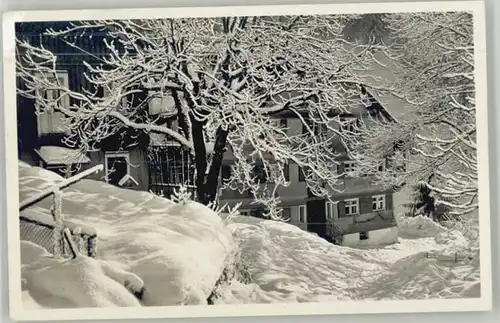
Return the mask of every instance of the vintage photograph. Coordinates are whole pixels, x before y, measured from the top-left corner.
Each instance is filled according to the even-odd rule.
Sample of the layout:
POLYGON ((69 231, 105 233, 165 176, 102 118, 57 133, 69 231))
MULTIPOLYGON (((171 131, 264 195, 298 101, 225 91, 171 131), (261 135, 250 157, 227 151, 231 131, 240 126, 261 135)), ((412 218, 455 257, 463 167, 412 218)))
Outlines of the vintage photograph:
POLYGON ((485 147, 476 134, 478 110, 485 116, 486 100, 477 98, 478 76, 484 87, 485 75, 476 72, 475 32, 477 19, 473 10, 398 11, 351 13, 321 11, 317 14, 279 14, 276 9, 268 14, 168 17, 141 18, 139 14, 122 19, 89 14, 70 20, 53 11, 53 19, 15 20, 12 53, 16 84, 10 124, 17 123, 17 167, 7 172, 17 172, 18 215, 8 214, 17 231, 8 241, 19 246, 19 274, 23 310, 209 305, 334 303, 368 301, 480 299, 485 289, 480 251, 491 246, 480 244, 482 221, 489 218, 488 191, 480 191, 478 169, 488 164, 478 152, 485 147))

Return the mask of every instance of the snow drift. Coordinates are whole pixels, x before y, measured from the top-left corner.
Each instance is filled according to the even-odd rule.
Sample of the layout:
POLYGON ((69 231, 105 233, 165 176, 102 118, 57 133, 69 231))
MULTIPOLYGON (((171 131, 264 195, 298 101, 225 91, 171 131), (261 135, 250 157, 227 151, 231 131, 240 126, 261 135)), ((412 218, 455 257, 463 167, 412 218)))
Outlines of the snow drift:
MULTIPOLYGON (((199 304, 205 304, 223 270, 232 259, 236 246, 230 232, 217 214, 201 204, 191 201, 184 204, 178 204, 150 193, 121 189, 105 183, 91 180, 83 180, 63 190, 63 212, 65 219, 82 226, 92 225, 96 229, 98 237, 97 252, 97 259, 120 271, 133 273, 143 280, 145 289, 141 304, 149 306, 199 304)), ((20 200, 24 199, 62 179, 50 171, 20 163, 20 200)), ((32 218, 37 216, 41 218, 50 216, 51 198, 47 198, 21 213, 32 218)), ((63 287, 64 283, 56 279, 52 283, 63 287)), ((95 271, 91 265, 90 261, 89 270, 95 271)))
POLYGON ((23 291, 26 291, 25 298, 38 306, 48 308, 102 307, 136 306, 140 306, 139 300, 133 294, 142 291, 143 282, 137 275, 118 269, 106 263, 89 257, 79 256, 74 259, 63 259, 55 257, 44 249, 30 242, 23 242, 21 244, 22 268, 22 283, 23 291))
POLYGON ((382 299, 460 298, 480 296, 479 257, 478 250, 470 246, 470 242, 458 231, 445 228, 436 223, 430 223, 422 219, 413 219, 405 224, 404 233, 415 238, 401 238, 399 243, 381 248, 359 249, 334 245, 316 236, 289 224, 247 217, 235 217, 229 226, 237 238, 240 247, 243 261, 247 266, 253 282, 245 285, 238 282, 225 286, 217 303, 255 303, 300 302, 382 299), (437 235, 429 237, 422 233, 421 221, 425 223, 427 228, 437 235))

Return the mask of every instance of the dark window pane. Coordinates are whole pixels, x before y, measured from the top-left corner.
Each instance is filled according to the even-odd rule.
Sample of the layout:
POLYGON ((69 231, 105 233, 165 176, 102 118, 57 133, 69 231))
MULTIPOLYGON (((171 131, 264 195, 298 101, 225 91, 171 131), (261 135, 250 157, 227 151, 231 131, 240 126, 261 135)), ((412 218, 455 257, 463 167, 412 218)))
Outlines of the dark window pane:
POLYGON ((253 175, 255 179, 256 183, 266 183, 267 181, 267 176, 266 172, 264 168, 264 165, 260 164, 255 164, 253 170, 253 175))
POLYGON ((221 171, 222 181, 225 182, 229 181, 229 180, 231 176, 231 166, 229 165, 222 165, 221 171))
POLYGON ((127 162, 125 157, 108 157, 107 160, 108 182, 109 183, 118 186, 119 181, 127 174, 127 168, 128 170, 127 162))

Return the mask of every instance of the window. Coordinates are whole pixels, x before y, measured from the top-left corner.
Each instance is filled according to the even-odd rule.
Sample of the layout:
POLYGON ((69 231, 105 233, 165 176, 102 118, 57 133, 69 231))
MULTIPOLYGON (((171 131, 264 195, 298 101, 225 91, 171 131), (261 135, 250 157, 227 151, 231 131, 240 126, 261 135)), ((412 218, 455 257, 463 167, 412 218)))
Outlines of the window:
POLYGON ((280 129, 286 133, 287 125, 287 119, 271 119, 270 121, 272 126, 280 129))
POLYGON ((258 183, 266 183, 267 181, 267 174, 263 164, 255 164, 253 170, 253 177, 255 178, 255 182, 258 183))
POLYGON ((327 201, 325 204, 325 211, 326 219, 329 220, 333 220, 334 218, 334 203, 330 201, 327 201))
POLYGON ((231 165, 222 165, 221 169, 221 173, 222 183, 226 183, 230 180, 231 176, 231 165))
POLYGON ((122 179, 130 176, 130 158, 128 152, 122 152, 118 153, 106 153, 105 157, 106 179, 107 183, 117 186, 123 186, 119 184, 121 181, 123 185, 122 179))
MULTIPOLYGON (((127 92, 127 89, 121 87, 120 91, 121 99, 120 97, 120 102, 118 106, 113 108, 119 111, 124 109, 124 108, 128 107, 129 103, 131 104, 132 102, 133 96, 131 95, 125 95, 124 97, 123 93, 127 92)), ((103 100, 107 100, 111 95, 117 95, 114 93, 110 93, 110 88, 112 89, 116 86, 112 83, 111 84, 107 84, 103 87, 102 88, 101 87, 102 91, 103 100)), ((151 102, 150 104, 150 112, 154 112, 152 114, 157 111, 152 111, 151 108, 151 102)), ((120 85, 117 85, 116 87, 120 87, 120 85)), ((117 102, 114 99, 113 102, 117 102)))
POLYGON ((304 124, 303 122, 302 125, 302 133, 305 134, 310 134, 310 130, 315 136, 319 136, 321 138, 325 138, 327 134, 328 129, 326 124, 322 123, 319 123, 315 121, 306 119, 304 124))
POLYGON ((344 173, 348 174, 355 171, 355 162, 353 161, 346 161, 342 164, 344 164, 344 173))
POLYGON ((322 123, 315 123, 313 126, 313 131, 315 136, 317 136, 321 138, 325 138, 327 134, 327 125, 322 123))
POLYGON ((250 210, 239 210, 240 215, 245 216, 249 216, 250 214, 250 210))
MULTIPOLYGON (((170 95, 166 95, 162 97, 156 96, 158 97, 153 97, 149 103, 149 114, 152 115, 171 115, 175 113, 176 113, 176 106, 174 98, 170 95)), ((154 95, 152 92, 148 93, 152 96, 154 95)))
POLYGON ((260 207, 256 207, 258 208, 251 209, 249 213, 250 216, 258 218, 265 218, 265 216, 269 211, 268 209, 260 207))
POLYGON ((178 131, 179 126, 178 125, 178 120, 176 119, 170 119, 166 121, 166 124, 167 128, 172 129, 170 130, 178 131))
POLYGON ((386 199, 385 195, 378 195, 372 197, 372 203, 373 207, 371 208, 375 211, 378 211, 385 210, 386 206, 386 199))
POLYGON ((342 120, 341 118, 340 129, 342 131, 344 131, 354 133, 356 132, 360 124, 359 120, 355 118, 343 118, 342 120))
POLYGON ((65 132, 65 127, 63 122, 64 118, 64 114, 60 111, 54 109, 56 106, 60 106, 64 108, 68 108, 70 103, 69 100, 69 96, 63 94, 62 90, 58 87, 69 87, 69 82, 67 72, 57 72, 56 75, 47 75, 46 77, 50 82, 54 84, 54 88, 47 88, 39 93, 39 94, 49 106, 42 106, 42 113, 37 113, 37 126, 38 134, 40 135, 65 132))
POLYGON ((355 198, 357 199, 353 199, 345 200, 345 215, 355 215, 359 214, 359 199, 355 198))
POLYGON ((359 239, 362 240, 367 240, 369 239, 368 232, 360 232, 359 235, 359 239))
POLYGON ((299 223, 305 223, 307 222, 307 218, 306 205, 301 205, 298 207, 299 223))
MULTIPOLYGON (((69 81, 67 72, 63 71, 58 71, 53 75, 46 75, 45 78, 55 86, 52 88, 47 88, 40 93, 43 98, 50 100, 56 100, 60 98, 63 93, 62 88, 69 88, 69 81)), ((69 106, 69 102, 66 102, 68 98, 66 95, 61 104, 69 106)))
POLYGON ((281 216, 282 218, 287 220, 291 218, 291 208, 289 207, 286 207, 282 208, 281 216))
POLYGON ((384 171, 386 167, 385 166, 385 162, 382 162, 378 167, 378 171, 381 172, 383 172, 384 171))

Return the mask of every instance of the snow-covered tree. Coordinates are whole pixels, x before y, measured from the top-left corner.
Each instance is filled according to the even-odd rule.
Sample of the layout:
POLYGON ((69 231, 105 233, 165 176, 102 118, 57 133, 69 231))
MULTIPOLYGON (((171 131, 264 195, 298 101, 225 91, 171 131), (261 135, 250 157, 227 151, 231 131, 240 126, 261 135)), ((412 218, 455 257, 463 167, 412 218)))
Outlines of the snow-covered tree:
POLYGON ((57 55, 42 45, 37 47, 19 38, 17 51, 22 52, 16 66, 27 87, 20 94, 36 100, 38 113, 54 110, 62 112, 69 133, 65 142, 84 151, 95 150, 99 142, 127 128, 150 133, 162 133, 192 152, 196 168, 196 194, 199 201, 207 205, 216 198, 221 162, 226 149, 230 149, 236 160, 227 186, 243 191, 250 190, 256 198, 256 202, 266 205, 272 218, 278 218, 279 200, 275 189, 288 184, 283 170, 286 163, 295 163, 304 171, 307 184, 312 193, 323 197, 336 190, 341 180, 335 160, 338 154, 331 144, 344 134, 338 131, 339 115, 360 105, 360 85, 364 81, 358 76, 372 58, 366 45, 347 41, 343 35, 344 26, 355 16, 331 15, 312 16, 237 17, 179 19, 79 21, 66 28, 46 31, 46 35, 63 40, 78 50, 87 51, 78 40, 98 31, 109 36, 104 41, 107 54, 99 58, 100 64, 85 63, 87 87, 79 89, 68 88, 59 83, 54 76, 57 69, 57 55), (285 111, 293 114, 304 124, 304 133, 291 135, 276 125, 275 118, 285 111), (170 109, 159 118, 148 113, 148 107, 154 99, 170 103, 170 109), (261 185, 254 171, 255 162, 261 163, 263 172, 273 185, 261 185), (41 89, 58 88, 59 97, 49 98, 40 95, 41 89), (167 126, 168 119, 176 119, 179 126, 176 130, 167 126), (318 136, 318 129, 329 131, 333 136, 318 136), (69 107, 60 103, 66 98, 71 99, 69 107))
POLYGON ((476 112, 474 78, 473 25, 472 14, 465 12, 435 12, 433 13, 399 13, 383 15, 392 42, 380 47, 378 63, 387 67, 393 72, 387 83, 389 90, 386 94, 398 99, 401 105, 392 108, 407 110, 398 117, 397 123, 370 122, 370 126, 362 126, 357 135, 350 138, 349 143, 351 154, 358 164, 357 172, 364 174, 373 174, 377 183, 390 186, 400 186, 405 183, 412 184, 424 181, 434 173, 433 184, 426 183, 426 187, 434 193, 438 203, 450 208, 450 214, 458 216, 477 209, 477 192, 476 112), (378 168, 387 157, 392 167, 378 168))

